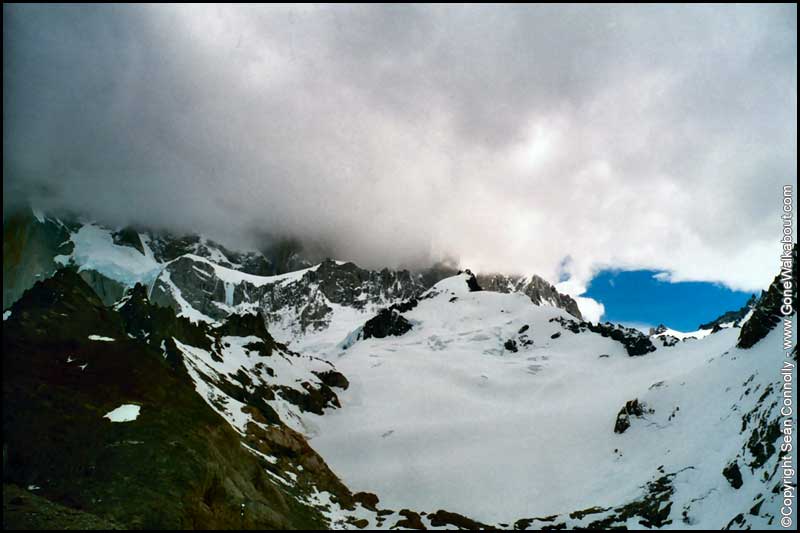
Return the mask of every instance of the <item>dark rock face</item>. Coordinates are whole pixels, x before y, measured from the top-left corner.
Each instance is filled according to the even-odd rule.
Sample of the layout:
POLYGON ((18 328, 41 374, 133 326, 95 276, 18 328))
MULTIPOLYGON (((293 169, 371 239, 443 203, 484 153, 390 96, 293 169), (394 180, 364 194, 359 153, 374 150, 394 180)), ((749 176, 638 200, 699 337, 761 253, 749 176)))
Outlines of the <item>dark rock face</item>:
MULTIPOLYGON (((327 302, 358 309, 363 309, 393 301, 401 301, 394 305, 401 313, 417 305, 416 296, 424 290, 418 279, 406 270, 394 271, 389 270, 373 271, 362 269, 351 263, 340 264, 327 259, 317 269, 308 271, 296 280, 283 283, 269 284, 262 287, 249 287, 241 293, 249 296, 252 301, 257 301, 264 311, 268 323, 280 322, 287 312, 295 317, 297 330, 301 332, 324 329, 329 325, 332 309, 327 302)), ((238 288, 234 296, 234 305, 240 303, 238 288)))
POLYGON ((459 514, 442 510, 427 515, 433 527, 444 527, 450 529, 448 526, 452 526, 456 529, 465 530, 489 530, 494 529, 493 527, 473 520, 459 514))
POLYGON ((528 296, 532 302, 538 305, 549 302, 558 307, 563 309, 581 321, 582 316, 575 300, 569 296, 558 292, 555 287, 540 277, 535 275, 529 278, 518 276, 508 276, 500 274, 485 274, 477 276, 477 281, 484 290, 503 293, 520 292, 528 296))
POLYGON ((154 348, 159 349, 163 342, 174 345, 173 338, 177 338, 182 342, 208 350, 212 350, 212 343, 209 337, 211 331, 208 326, 202 323, 193 324, 186 318, 176 316, 172 309, 156 305, 149 300, 144 286, 138 283, 125 294, 115 307, 122 319, 127 334, 148 344, 154 348))
POLYGON ((408 300, 393 304, 388 309, 394 310, 400 313, 407 312, 417 307, 419 303, 419 299, 415 297, 408 300))
POLYGON ((735 461, 725 467, 722 472, 723 475, 728 481, 734 489, 739 489, 743 484, 742 476, 737 462, 735 461))
POLYGON ((315 372, 315 374, 322 382, 330 387, 334 387, 346 390, 349 386, 349 382, 345 376, 339 372, 334 370, 330 370, 322 372, 315 372))
POLYGON ((513 353, 519 352, 518 351, 517 343, 514 339, 510 339, 505 341, 504 346, 505 349, 513 353))
POLYGON ((647 410, 645 405, 639 402, 638 399, 627 401, 625 406, 620 411, 617 416, 614 429, 615 433, 620 434, 624 433, 631 425, 631 417, 641 418, 647 413, 652 411, 647 410))
POLYGON ((213 319, 223 319, 230 313, 217 304, 226 302, 226 286, 216 275, 213 266, 203 261, 199 261, 189 256, 182 256, 167 265, 156 280, 152 289, 150 297, 152 301, 158 305, 171 307, 179 312, 183 309, 179 300, 184 300, 195 310, 213 319), (174 293, 176 287, 180 294, 174 293))
POLYGON ((377 507, 379 503, 379 497, 373 493, 365 492, 359 492, 354 494, 353 495, 353 499, 364 507, 370 510, 377 512, 377 507))
POLYGON ((372 271, 361 268, 352 263, 339 264, 331 260, 326 260, 320 264, 316 270, 308 273, 310 281, 318 283, 319 289, 331 302, 359 309, 363 309, 368 303, 378 303, 389 300, 406 300, 414 297, 425 289, 415 277, 407 270, 392 271, 386 268, 380 271, 372 271))
POLYGON ((216 328, 216 332, 221 336, 237 336, 242 337, 255 336, 269 343, 271 349, 275 344, 274 340, 267 330, 265 324, 263 316, 259 311, 255 313, 233 314, 228 317, 223 324, 216 328))
POLYGON ((291 387, 279 386, 275 388, 277 393, 287 401, 299 407, 302 411, 309 412, 319 415, 323 415, 325 408, 329 407, 338 408, 340 405, 338 398, 331 388, 323 383, 320 387, 315 387, 307 382, 300 384, 305 390, 303 393, 291 387))
POLYGON ((653 351, 656 349, 648 337, 639 331, 633 328, 627 328, 609 323, 595 325, 589 322, 588 329, 605 337, 609 337, 623 344, 629 356, 640 356, 653 351))
POLYGON ((770 332, 783 318, 782 308, 784 298, 790 299, 795 313, 797 308, 797 285, 798 275, 797 246, 795 245, 792 252, 793 264, 791 272, 787 269, 775 277, 767 291, 762 292, 761 296, 755 306, 751 318, 743 325, 739 336, 738 347, 747 349, 753 346, 770 332), (788 281, 794 280, 791 284, 791 288, 787 289, 783 284, 788 281))
POLYGON ((382 310, 374 317, 365 323, 361 334, 363 339, 374 338, 384 338, 388 336, 400 336, 406 333, 412 329, 412 325, 398 312, 387 308, 382 310))
POLYGON ((638 330, 610 323, 596 324, 588 322, 577 322, 573 320, 558 317, 549 320, 558 323, 565 329, 577 334, 584 331, 590 331, 612 339, 623 344, 629 356, 640 356, 656 350, 649 337, 638 330))
POLYGON ((483 290, 475 276, 468 268, 464 273, 468 275, 467 284, 470 292, 477 292, 483 290))
POLYGON ((196 235, 177 236, 166 233, 157 233, 149 232, 149 245, 157 261, 164 263, 174 260, 183 255, 192 254, 212 261, 222 266, 250 274, 264 276, 276 274, 275 269, 271 261, 260 252, 238 252, 230 250, 216 242, 202 238, 196 235))
POLYGON ((398 514, 404 517, 393 526, 393 529, 400 529, 425 530, 427 529, 423 523, 420 515, 416 512, 406 509, 402 509, 398 514))

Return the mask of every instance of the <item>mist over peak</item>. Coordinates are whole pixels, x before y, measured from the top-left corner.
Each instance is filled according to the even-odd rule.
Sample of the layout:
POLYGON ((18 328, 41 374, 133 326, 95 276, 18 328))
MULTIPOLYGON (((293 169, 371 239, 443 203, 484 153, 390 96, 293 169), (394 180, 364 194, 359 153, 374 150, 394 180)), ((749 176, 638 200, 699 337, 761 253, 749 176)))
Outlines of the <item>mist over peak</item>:
POLYGON ((222 6, 82 6, 4 6, 4 211, 31 201, 44 209, 77 211, 112 226, 143 226, 183 233, 196 232, 242 248, 264 247, 264 240, 295 239, 309 249, 370 267, 427 265, 451 256, 473 270, 536 273, 554 281, 562 278, 564 257, 571 257, 567 276, 583 286, 599 268, 646 268, 672 272, 676 279, 715 281, 749 291, 765 286, 774 271, 780 186, 796 181, 796 6, 621 6, 611 9, 588 6, 222 6))

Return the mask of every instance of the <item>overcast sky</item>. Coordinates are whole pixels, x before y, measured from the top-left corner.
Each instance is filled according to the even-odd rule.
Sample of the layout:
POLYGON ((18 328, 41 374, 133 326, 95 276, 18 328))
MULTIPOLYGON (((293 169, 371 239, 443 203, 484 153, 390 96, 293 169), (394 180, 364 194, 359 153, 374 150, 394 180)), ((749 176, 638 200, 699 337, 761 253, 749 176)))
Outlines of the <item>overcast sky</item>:
POLYGON ((290 235, 329 247, 335 256, 367 266, 415 265, 450 256, 472 269, 540 274, 554 281, 572 275, 568 288, 575 295, 599 268, 643 268, 671 272, 673 279, 716 281, 747 291, 763 288, 777 271, 781 185, 796 182, 797 142, 797 6, 301 6, 143 6, 45 7, 3 5, 3 178, 4 206, 32 200, 42 207, 75 209, 112 224, 144 224, 182 231, 201 231, 229 243, 252 245, 263 235, 290 235))

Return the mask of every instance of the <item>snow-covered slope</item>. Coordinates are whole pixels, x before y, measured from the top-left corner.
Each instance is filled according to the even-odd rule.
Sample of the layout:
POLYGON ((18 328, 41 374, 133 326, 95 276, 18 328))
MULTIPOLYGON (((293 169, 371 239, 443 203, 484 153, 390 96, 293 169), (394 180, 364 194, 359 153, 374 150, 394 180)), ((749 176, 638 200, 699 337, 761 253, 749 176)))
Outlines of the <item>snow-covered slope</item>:
MULTIPOLYGON (((405 335, 360 340, 331 356, 352 384, 349 390, 339 395, 343 408, 314 419, 320 433, 310 441, 351 488, 376 492, 390 508, 445 508, 490 524, 559 514, 572 527, 613 515, 613 511, 589 513, 585 519, 568 518, 569 513, 588 508, 613 508, 643 497, 649 483, 666 476, 672 492, 663 502, 672 527, 722 528, 737 515, 765 500, 748 524, 768 525, 777 505, 773 493, 776 452, 761 462, 748 446, 754 422, 743 424, 743 416, 772 404, 784 358, 777 330, 751 351, 735 348, 739 329, 729 328, 699 340, 659 349, 640 357, 630 357, 621 343, 587 330, 573 334, 557 320, 570 318, 560 309, 533 306, 524 295, 468 291, 464 275, 441 281, 412 309, 402 314, 413 326, 405 335), (647 405, 641 417, 631 416, 630 427, 621 434, 614 432, 618 412, 634 398, 647 405), (727 481, 722 471, 736 460, 744 482, 737 490, 727 481)), ((625 525, 638 528, 641 515, 625 525)))

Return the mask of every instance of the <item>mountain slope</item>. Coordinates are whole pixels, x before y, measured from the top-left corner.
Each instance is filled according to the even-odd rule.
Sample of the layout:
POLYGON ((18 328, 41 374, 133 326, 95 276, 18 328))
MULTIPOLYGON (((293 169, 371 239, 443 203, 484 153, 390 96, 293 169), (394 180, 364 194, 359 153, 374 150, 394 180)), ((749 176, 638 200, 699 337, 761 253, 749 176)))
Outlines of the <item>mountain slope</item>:
POLYGON ((623 343, 588 329, 570 330, 571 317, 557 308, 532 306, 524 295, 469 291, 463 275, 440 282, 415 307, 401 314, 413 327, 403 335, 357 340, 334 356, 335 365, 351 380, 351 388, 339 395, 343 408, 323 417, 312 417, 320 432, 310 440, 349 486, 377 492, 390 507, 443 507, 486 523, 561 524, 570 527, 595 525, 723 527, 750 508, 759 509, 739 522, 771 527, 779 502, 772 490, 778 480, 775 425, 783 359, 780 332, 774 331, 749 352, 736 348, 738 327, 631 358, 623 343), (619 412, 632 399, 645 405, 622 434, 614 431, 619 412), (722 472, 735 462, 744 481, 734 489, 722 472))
MULTIPOLYGON (((753 306, 688 335, 658 327, 649 335, 617 325, 583 322, 573 301, 536 276, 473 275, 438 267, 427 272, 373 271, 331 260, 278 275, 265 254, 234 252, 201 237, 177 237, 128 229, 111 230, 92 224, 66 224, 39 214, 6 226, 11 306, 4 311, 4 481, 15 496, 3 504, 18 527, 37 512, 83 523, 128 527, 391 528, 774 528, 781 486, 779 404, 783 394, 782 367, 792 372, 797 356, 785 358, 780 328, 781 275, 753 306)), ((290 252, 283 263, 300 261, 290 252)))

